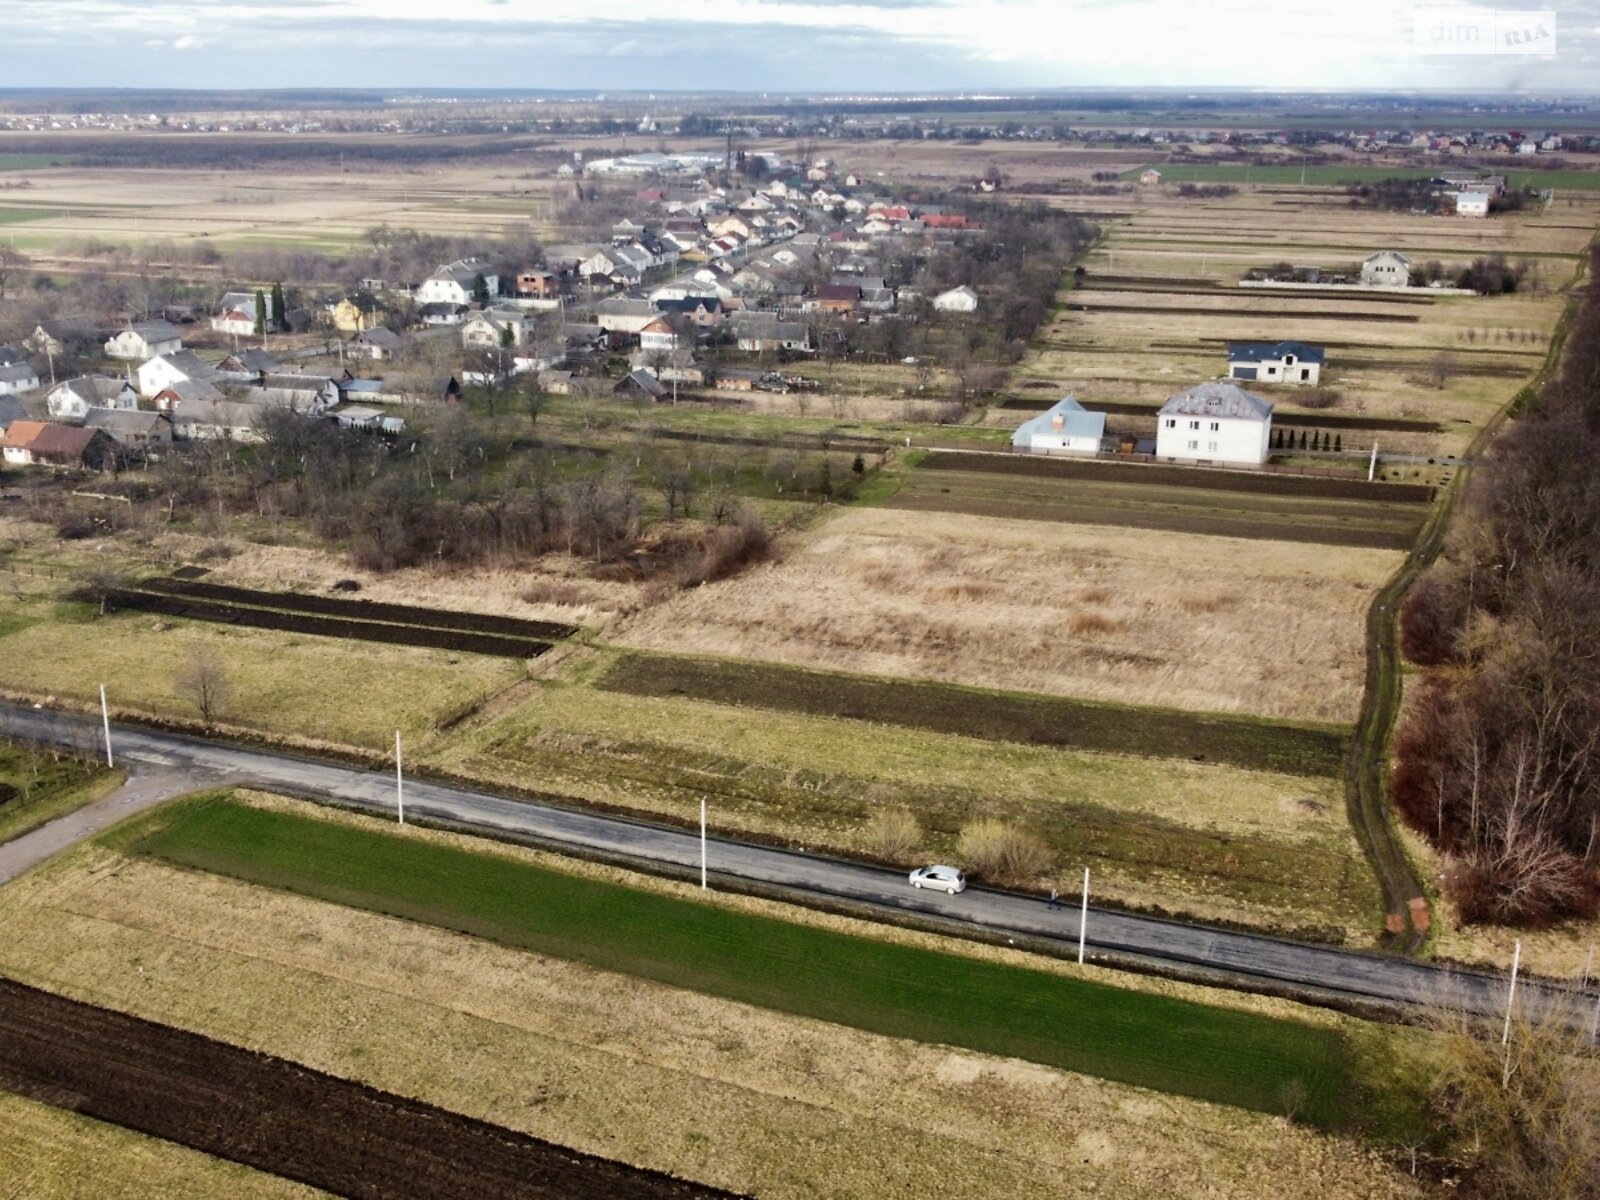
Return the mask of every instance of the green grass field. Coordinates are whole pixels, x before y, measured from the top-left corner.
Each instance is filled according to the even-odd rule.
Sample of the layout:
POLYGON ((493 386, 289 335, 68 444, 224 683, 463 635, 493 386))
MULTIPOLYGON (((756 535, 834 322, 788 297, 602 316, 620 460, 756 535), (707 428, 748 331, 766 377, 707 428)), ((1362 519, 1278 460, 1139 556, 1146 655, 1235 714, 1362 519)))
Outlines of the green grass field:
POLYGON ((1068 747, 1079 750, 1195 759, 1298 775, 1321 776, 1342 771, 1347 735, 1341 728, 1105 704, 1025 693, 1011 693, 932 682, 885 679, 770 664, 631 652, 621 657, 596 686, 635 695, 682 696, 717 702, 880 722, 1000 741, 1068 747))
POLYGON ((166 862, 457 931, 511 946, 755 1005, 884 1034, 1015 1057, 1122 1082, 1263 1112, 1286 1113, 1328 1129, 1350 1121, 1351 1067, 1343 1037, 1333 1030, 916 948, 883 943, 647 892, 390 833, 206 798, 160 814, 133 849, 166 862))
POLYGON ((6 207, 0 207, 0 225, 7 224, 17 224, 45 219, 56 214, 48 210, 6 207))
MULTIPOLYGON (((1156 163, 1151 165, 1161 172, 1163 183, 1240 183, 1319 186, 1331 186, 1371 183, 1389 179, 1430 179, 1442 173, 1472 170, 1451 162, 1441 162, 1437 167, 1417 168, 1363 165, 1273 165, 1156 163)), ((1492 173, 1504 174, 1510 188, 1531 187, 1589 191, 1600 190, 1600 172, 1538 169, 1520 169, 1496 163, 1492 173)), ((1120 179, 1136 180, 1145 166, 1122 172, 1120 179)))
POLYGON ((0 152, 0 171, 36 169, 71 165, 76 159, 69 155, 53 155, 18 152, 0 152))

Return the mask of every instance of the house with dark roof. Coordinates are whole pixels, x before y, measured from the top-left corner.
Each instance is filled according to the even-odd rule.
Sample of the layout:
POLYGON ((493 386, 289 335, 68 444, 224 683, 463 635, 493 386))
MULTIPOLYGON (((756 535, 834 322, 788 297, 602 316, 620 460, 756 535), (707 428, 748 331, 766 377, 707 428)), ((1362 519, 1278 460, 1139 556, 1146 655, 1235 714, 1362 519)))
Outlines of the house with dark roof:
POLYGON ((24 343, 34 353, 54 357, 70 352, 86 351, 95 344, 103 342, 110 333, 99 320, 86 316, 68 316, 42 321, 24 343))
POLYGON ((103 431, 119 448, 130 451, 142 451, 154 446, 169 444, 173 439, 171 422, 163 413, 97 408, 90 410, 84 421, 83 428, 103 431))
POLYGON ((1325 356, 1324 348, 1294 341, 1275 342, 1244 342, 1228 343, 1228 378, 1261 383, 1278 383, 1300 385, 1317 385, 1325 356))
POLYGON ((39 387, 41 382, 35 369, 24 360, 8 364, 0 365, 0 396, 13 395, 35 390, 39 387))
POLYGON ((618 383, 613 390, 615 395, 633 399, 656 401, 667 395, 667 388, 653 375, 642 369, 636 369, 618 383))
POLYGON ((46 396, 47 411, 53 419, 81 424, 92 410, 107 409, 132 411, 138 409, 138 394, 128 380, 100 375, 91 375, 64 381, 52 389, 46 396))
POLYGON ((192 351, 184 350, 172 354, 158 356, 140 365, 136 372, 139 394, 152 397, 171 384, 187 381, 213 382, 220 378, 218 371, 200 358, 192 351))
POLYGON ((1074 396, 1068 395, 1043 413, 1024 422, 1013 435, 1012 446, 1014 452, 1065 455, 1095 455, 1100 452, 1104 435, 1106 414, 1085 410, 1074 396))
POLYGON ((138 322, 110 337, 103 345, 105 356, 114 359, 141 362, 158 355, 175 353, 183 349, 181 334, 174 326, 164 320, 138 322))
POLYGON ((402 340, 398 334, 383 326, 377 327, 359 332, 345 344, 345 352, 348 356, 376 361, 392 358, 399 349, 402 340))
POLYGON ((1259 466, 1268 460, 1273 408, 1269 401, 1230 382, 1210 381, 1172 395, 1158 412, 1156 456, 1167 461, 1259 466))
POLYGON ((113 462, 115 452, 110 438, 101 430, 33 420, 17 420, 10 424, 0 442, 0 454, 5 462, 17 465, 45 465, 62 468, 99 470, 113 462))

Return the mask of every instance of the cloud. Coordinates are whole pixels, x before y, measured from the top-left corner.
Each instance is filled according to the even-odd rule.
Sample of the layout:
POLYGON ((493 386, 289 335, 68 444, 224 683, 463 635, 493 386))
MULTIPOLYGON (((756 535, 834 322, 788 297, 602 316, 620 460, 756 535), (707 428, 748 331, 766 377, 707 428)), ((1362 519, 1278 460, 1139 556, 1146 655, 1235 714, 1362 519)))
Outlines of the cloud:
POLYGON ((606 90, 714 90, 887 92, 897 90, 1026 89, 1056 86, 1330 88, 1462 87, 1488 93, 1514 85, 1589 90, 1596 44, 1592 23, 1566 22, 1557 59, 1507 64, 1481 58, 1429 62, 1412 53, 1409 10, 1395 0, 1279 0, 1269 8, 1259 0, 825 0, 680 0, 667 16, 655 0, 363 0, 5 0, 8 43, 21 52, 7 64, 7 86, 55 85, 92 55, 97 68, 134 73, 150 85, 274 87, 323 84, 330 76, 356 87, 540 87, 606 90), (186 60, 181 78, 165 57, 204 45, 205 53, 186 60))

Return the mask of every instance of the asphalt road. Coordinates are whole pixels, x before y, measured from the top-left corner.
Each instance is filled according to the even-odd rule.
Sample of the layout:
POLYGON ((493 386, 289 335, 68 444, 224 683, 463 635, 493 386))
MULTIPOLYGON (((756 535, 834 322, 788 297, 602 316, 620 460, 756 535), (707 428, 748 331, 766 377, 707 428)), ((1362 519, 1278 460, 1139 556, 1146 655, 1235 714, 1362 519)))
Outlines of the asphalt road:
MULTIPOLYGON (((1199 974, 1221 973, 1219 981, 1248 990, 1305 990, 1311 999, 1373 1005, 1392 1010, 1449 1003, 1491 1015, 1503 1011, 1508 989, 1504 977, 1090 907, 1085 940, 1090 956, 1199 974)), ((1078 896, 1066 896, 1058 910, 1039 898, 975 887, 955 896, 910 888, 905 874, 868 865, 714 837, 708 840, 707 863, 713 882, 742 881, 786 890, 800 900, 840 901, 885 913, 912 914, 995 935, 1054 940, 1069 955, 1076 952, 1079 930, 1078 896)), ((226 782, 328 797, 355 807, 395 812, 394 775, 150 730, 112 726, 117 763, 133 767, 135 783, 156 772, 160 780, 140 793, 148 806, 185 779, 193 790, 226 782)), ((485 833, 537 839, 549 846, 693 872, 701 865, 699 833, 406 778, 406 817, 438 820, 485 833)), ((82 716, 0 706, 5 733, 86 748, 99 738, 99 722, 82 716)), ((61 831, 50 825, 30 836, 34 862, 97 830, 105 813, 93 813, 61 831)), ((8 866, 13 874, 27 866, 14 852, 8 866)))

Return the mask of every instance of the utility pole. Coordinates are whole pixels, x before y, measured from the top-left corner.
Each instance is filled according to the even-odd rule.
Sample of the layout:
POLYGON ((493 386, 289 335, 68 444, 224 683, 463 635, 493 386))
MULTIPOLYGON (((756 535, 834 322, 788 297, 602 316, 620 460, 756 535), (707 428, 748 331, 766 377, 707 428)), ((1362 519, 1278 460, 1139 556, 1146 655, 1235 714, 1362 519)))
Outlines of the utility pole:
POLYGON ((1520 961, 1520 938, 1514 942, 1514 954, 1509 987, 1507 1008, 1502 1037, 1502 1045, 1507 1045, 1509 1041, 1509 1035, 1520 961))
POLYGON ((402 771, 401 740, 401 732, 397 729, 395 735, 396 796, 397 804, 398 823, 404 826, 403 776, 402 771))
POLYGON ((1375 472, 1378 453, 1378 444, 1375 440, 1369 464, 1369 470, 1368 481, 1371 482, 1375 479, 1375 472))
POLYGON ((1083 966, 1085 953, 1086 927, 1089 891, 1089 868, 1085 866, 1084 873, 1080 922, 1077 963, 1083 966))
POLYGON ((106 754, 106 764, 108 769, 114 767, 106 690, 105 684, 100 684, 100 693, 106 754))

